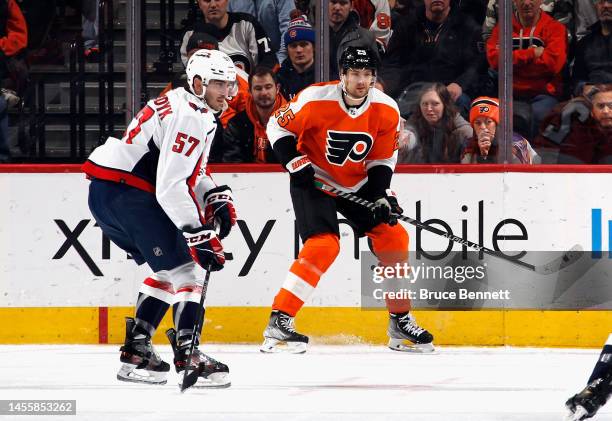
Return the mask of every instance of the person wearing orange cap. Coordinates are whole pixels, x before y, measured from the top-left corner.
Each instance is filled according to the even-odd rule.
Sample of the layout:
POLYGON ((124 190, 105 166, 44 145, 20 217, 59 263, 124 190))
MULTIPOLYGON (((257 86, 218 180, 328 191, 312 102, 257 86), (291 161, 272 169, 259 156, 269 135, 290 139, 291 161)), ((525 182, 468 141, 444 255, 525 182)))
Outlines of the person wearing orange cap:
MULTIPOLYGON (((462 156, 461 163, 498 163, 498 156, 499 144, 496 130, 499 123, 499 101, 497 98, 485 97, 478 97, 472 102, 469 116, 470 124, 474 130, 474 134, 464 149, 462 156)), ((528 164, 532 164, 537 155, 527 140, 514 132, 512 139, 512 150, 513 152, 512 163, 528 164)))

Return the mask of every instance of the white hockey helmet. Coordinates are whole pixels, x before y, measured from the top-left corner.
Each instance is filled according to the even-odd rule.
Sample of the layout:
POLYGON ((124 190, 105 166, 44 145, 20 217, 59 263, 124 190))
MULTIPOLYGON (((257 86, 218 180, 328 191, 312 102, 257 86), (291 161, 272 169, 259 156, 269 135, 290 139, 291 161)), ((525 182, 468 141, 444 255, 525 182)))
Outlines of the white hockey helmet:
POLYGON ((186 69, 188 85, 192 93, 202 99, 204 99, 207 86, 211 80, 219 80, 229 82, 230 87, 228 97, 228 99, 237 94, 236 71, 235 65, 229 57, 222 51, 201 49, 196 52, 189 58, 186 69), (196 95, 193 84, 195 77, 199 77, 202 81, 203 85, 203 91, 201 95, 196 95))

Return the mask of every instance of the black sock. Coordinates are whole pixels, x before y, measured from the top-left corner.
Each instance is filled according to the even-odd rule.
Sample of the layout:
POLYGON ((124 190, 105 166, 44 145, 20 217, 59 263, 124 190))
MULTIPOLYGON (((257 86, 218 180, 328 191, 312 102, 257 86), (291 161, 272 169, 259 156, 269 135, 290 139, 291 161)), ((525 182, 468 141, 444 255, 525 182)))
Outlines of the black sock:
MULTIPOLYGON (((177 331, 177 343, 180 345, 191 341, 194 327, 198 310, 199 303, 195 303, 190 301, 184 301, 173 304, 173 316, 175 327, 177 331)), ((199 325, 199 329, 196 336, 196 345, 198 345, 203 325, 203 322, 205 311, 204 307, 201 312, 201 322, 199 325)))
POLYGON ((612 373, 612 341, 609 339, 607 343, 605 344, 597 362, 589 379, 588 382, 589 383, 598 378, 603 378, 611 373, 612 373))
POLYGON ((135 319, 137 330, 152 337, 169 307, 169 304, 156 298, 140 292, 138 298, 136 309, 135 319))

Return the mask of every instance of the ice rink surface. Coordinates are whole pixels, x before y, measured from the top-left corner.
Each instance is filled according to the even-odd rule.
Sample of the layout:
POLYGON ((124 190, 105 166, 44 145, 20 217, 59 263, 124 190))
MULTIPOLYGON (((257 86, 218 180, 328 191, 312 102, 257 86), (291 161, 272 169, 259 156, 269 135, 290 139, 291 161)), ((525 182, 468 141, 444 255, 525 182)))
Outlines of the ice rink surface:
MULTIPOLYGON (((193 389, 181 394, 176 383, 179 378, 172 368, 167 385, 151 386, 117 381, 115 376, 119 365, 118 345, 81 346, 75 345, 0 346, 0 399, 76 399, 77 416, 0 416, 0 419, 41 420, 151 421, 156 420, 180 421, 203 420, 314 420, 507 421, 561 421, 565 414, 563 404, 568 397, 582 388, 598 355, 599 350, 440 347, 435 355, 419 355, 394 352, 382 346, 312 346, 305 355, 261 354, 255 345, 206 345, 201 349, 230 366, 232 385, 229 389, 205 390, 193 389)), ((602 408, 595 420, 612 420, 612 405, 602 408)), ((170 346, 158 346, 163 359, 172 363, 170 346)))

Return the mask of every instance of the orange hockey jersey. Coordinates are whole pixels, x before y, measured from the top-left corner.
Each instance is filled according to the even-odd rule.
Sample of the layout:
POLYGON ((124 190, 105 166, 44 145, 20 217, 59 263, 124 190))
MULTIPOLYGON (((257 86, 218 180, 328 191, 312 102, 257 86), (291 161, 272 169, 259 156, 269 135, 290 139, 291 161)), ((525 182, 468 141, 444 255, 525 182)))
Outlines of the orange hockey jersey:
POLYGON ((331 82, 315 84, 305 89, 289 103, 279 109, 269 121, 267 128, 267 134, 272 145, 284 137, 291 136, 297 138, 297 151, 309 157, 315 171, 316 177, 336 188, 350 192, 355 192, 367 182, 367 170, 378 165, 385 165, 394 170, 397 159, 397 140, 400 118, 397 105, 393 99, 377 89, 372 89, 365 103, 358 108, 347 108, 342 97, 340 82, 331 82))

